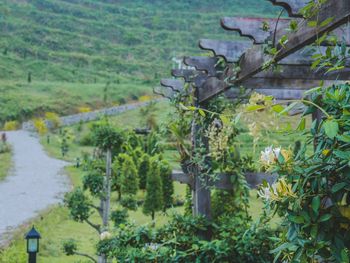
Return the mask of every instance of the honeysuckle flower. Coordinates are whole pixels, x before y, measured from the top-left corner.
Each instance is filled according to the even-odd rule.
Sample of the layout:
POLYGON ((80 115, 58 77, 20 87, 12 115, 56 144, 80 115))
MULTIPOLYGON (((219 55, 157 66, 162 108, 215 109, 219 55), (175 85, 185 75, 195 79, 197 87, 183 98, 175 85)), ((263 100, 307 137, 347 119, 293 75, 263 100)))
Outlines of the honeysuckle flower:
POLYGON ((100 240, 106 240, 111 238, 113 236, 107 231, 105 231, 101 233, 100 236, 100 240))
POLYGON ((277 202, 282 200, 285 197, 296 198, 297 196, 292 189, 292 185, 286 182, 285 178, 281 178, 275 183, 271 185, 267 182, 267 186, 263 187, 262 186, 258 192, 259 197, 267 201, 273 201, 277 202))
POLYGON ((273 146, 269 146, 263 151, 261 151, 260 162, 263 167, 267 170, 271 170, 275 164, 277 164, 278 159, 280 155, 282 155, 286 163, 293 159, 293 154, 291 150, 289 150, 281 149, 281 147, 273 148, 273 146))

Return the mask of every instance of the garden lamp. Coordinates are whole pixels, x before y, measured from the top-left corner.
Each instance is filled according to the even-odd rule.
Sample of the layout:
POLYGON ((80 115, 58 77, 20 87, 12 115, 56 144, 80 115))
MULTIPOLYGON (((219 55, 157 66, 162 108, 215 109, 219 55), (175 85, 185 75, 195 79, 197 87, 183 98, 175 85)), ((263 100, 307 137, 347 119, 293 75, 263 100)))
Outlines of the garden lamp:
POLYGON ((25 238, 27 241, 27 252, 29 256, 28 259, 28 263, 36 263, 36 255, 39 251, 39 240, 41 237, 40 235, 34 227, 34 225, 31 230, 26 234, 25 238))

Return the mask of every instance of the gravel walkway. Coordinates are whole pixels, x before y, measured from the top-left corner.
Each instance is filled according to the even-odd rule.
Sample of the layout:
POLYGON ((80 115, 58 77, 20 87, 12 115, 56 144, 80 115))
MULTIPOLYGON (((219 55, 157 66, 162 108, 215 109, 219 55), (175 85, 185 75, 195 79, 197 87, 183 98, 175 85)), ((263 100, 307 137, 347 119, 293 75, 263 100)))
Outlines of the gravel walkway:
POLYGON ((62 175, 63 168, 68 163, 49 157, 46 153, 39 142, 38 138, 25 131, 16 131, 12 132, 7 132, 8 142, 12 145, 13 151, 13 160, 14 166, 10 174, 4 181, 0 182, 0 245, 5 243, 10 237, 12 230, 39 214, 37 213, 51 205, 59 203, 62 199, 63 194, 70 189, 68 177, 62 175))

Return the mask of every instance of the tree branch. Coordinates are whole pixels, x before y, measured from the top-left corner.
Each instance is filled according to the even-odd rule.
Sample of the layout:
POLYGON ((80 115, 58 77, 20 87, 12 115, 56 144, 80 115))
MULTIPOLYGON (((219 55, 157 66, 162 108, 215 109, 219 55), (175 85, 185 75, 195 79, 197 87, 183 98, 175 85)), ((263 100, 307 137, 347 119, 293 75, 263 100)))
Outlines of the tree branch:
POLYGON ((91 256, 85 253, 75 252, 74 253, 74 254, 80 256, 88 258, 94 262, 97 263, 97 260, 91 256))
POLYGON ((97 211, 100 215, 102 212, 102 211, 101 207, 96 206, 92 204, 89 204, 89 206, 97 210, 97 211))
POLYGON ((90 221, 89 219, 85 219, 85 222, 91 226, 93 228, 100 234, 101 234, 101 232, 100 225, 95 224, 90 221))

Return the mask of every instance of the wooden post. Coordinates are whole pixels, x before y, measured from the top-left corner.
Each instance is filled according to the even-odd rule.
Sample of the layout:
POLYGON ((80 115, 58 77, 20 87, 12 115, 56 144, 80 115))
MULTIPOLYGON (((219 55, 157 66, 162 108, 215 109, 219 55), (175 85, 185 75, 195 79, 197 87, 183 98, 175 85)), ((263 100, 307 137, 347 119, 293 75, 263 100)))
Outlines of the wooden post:
MULTIPOLYGON (((206 219, 211 220, 211 194, 209 188, 208 190, 208 185, 207 178, 200 178, 201 176, 199 167, 196 167, 194 173, 193 199, 193 216, 204 216, 206 219)), ((192 143, 194 153, 203 143, 208 150, 208 143, 201 132, 200 127, 196 121, 196 117, 198 117, 198 113, 196 113, 192 123, 192 143)), ((211 236, 211 230, 200 233, 201 237, 209 240, 211 236)), ((194 103, 197 108, 199 106, 198 99, 198 88, 196 88, 196 94, 194 103)))

